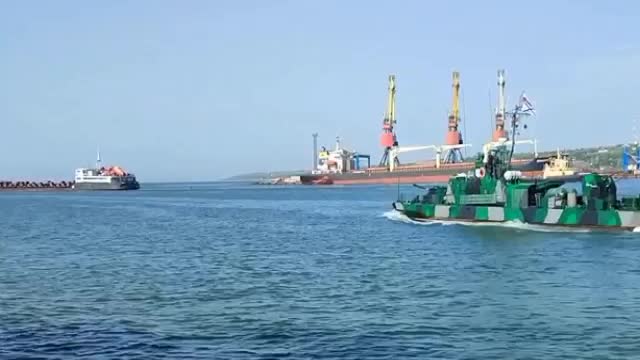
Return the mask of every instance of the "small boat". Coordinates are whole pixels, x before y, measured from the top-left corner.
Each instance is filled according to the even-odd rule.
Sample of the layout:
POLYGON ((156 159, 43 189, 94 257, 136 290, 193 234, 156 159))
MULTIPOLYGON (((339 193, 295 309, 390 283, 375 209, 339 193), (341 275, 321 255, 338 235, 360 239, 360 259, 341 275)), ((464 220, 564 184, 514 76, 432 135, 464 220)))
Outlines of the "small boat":
POLYGON ((556 155, 550 157, 544 165, 542 176, 545 179, 561 179, 567 181, 579 181, 582 177, 583 174, 578 172, 573 166, 572 160, 570 159, 569 155, 565 153, 561 153, 558 148, 556 155))

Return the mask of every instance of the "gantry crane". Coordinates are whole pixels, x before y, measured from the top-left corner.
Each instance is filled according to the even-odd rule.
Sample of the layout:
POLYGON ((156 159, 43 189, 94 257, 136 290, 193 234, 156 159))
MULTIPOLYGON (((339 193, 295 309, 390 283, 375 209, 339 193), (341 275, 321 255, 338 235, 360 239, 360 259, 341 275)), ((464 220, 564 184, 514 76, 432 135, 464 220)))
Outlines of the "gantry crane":
POLYGON ((399 160, 396 156, 390 157, 390 151, 398 146, 397 138, 394 129, 396 124, 395 111, 395 95, 396 91, 395 82, 395 75, 389 75, 388 97, 387 108, 383 121, 383 128, 381 138, 381 144, 384 149, 384 151, 379 165, 383 167, 392 168, 399 165, 399 160))
MULTIPOLYGON (((452 108, 448 118, 448 130, 446 136, 446 145, 463 145, 462 135, 458 129, 460 121, 459 101, 460 85, 460 72, 454 71, 452 75, 452 87, 453 91, 452 108)), ((460 147, 448 149, 444 157, 444 163, 449 163, 462 162, 464 159, 460 147)))

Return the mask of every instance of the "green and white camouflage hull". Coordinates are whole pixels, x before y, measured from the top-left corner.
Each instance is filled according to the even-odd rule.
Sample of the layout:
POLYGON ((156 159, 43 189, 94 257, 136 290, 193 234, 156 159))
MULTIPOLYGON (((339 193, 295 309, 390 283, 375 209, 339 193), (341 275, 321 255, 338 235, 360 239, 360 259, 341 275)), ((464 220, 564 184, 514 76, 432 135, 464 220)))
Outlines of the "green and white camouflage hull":
POLYGON ((640 228, 640 211, 632 211, 611 209, 600 210, 578 207, 558 209, 539 207, 515 208, 508 208, 501 206, 449 205, 442 205, 401 202, 393 202, 394 209, 402 213, 410 219, 420 221, 430 220, 447 221, 485 222, 492 223, 519 222, 538 225, 570 227, 593 228, 616 230, 626 230, 633 231, 636 227, 640 228))
POLYGON ((484 154, 477 159, 475 172, 459 174, 450 178, 447 186, 418 187, 426 191, 408 201, 401 198, 393 203, 393 208, 414 220, 429 220, 497 223, 516 222, 535 225, 569 227, 592 228, 612 230, 634 230, 640 227, 640 195, 618 197, 616 184, 611 176, 589 173, 581 175, 580 186, 570 186, 562 179, 538 179, 524 178, 520 172, 509 170, 510 154, 503 145, 494 148, 484 147, 484 154))

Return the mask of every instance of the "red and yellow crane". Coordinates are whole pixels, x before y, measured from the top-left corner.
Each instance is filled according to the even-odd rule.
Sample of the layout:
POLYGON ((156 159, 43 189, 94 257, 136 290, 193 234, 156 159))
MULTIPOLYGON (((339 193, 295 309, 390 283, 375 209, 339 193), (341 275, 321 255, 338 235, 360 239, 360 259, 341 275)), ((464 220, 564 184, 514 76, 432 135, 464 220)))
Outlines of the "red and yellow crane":
POLYGON ((396 122, 395 113, 395 96, 396 92, 395 75, 389 75, 387 107, 383 121, 383 126, 381 138, 381 144, 384 149, 384 152, 379 165, 386 167, 391 167, 399 165, 399 160, 395 157, 390 155, 391 150, 399 145, 398 144, 395 129, 396 122), (393 160, 393 164, 389 163, 393 160))
MULTIPOLYGON (((459 131, 460 115, 459 99, 460 95, 460 72, 454 71, 452 75, 452 87, 453 91, 452 98, 452 107, 448 119, 448 132, 447 130, 445 145, 462 145, 463 143, 461 131, 459 131)), ((446 153, 443 159, 445 164, 446 163, 462 162, 464 159, 460 148, 450 148, 446 153)))
POLYGON ((496 109, 495 120, 495 129, 493 133, 492 140, 494 142, 500 141, 502 139, 508 140, 509 137, 505 127, 506 112, 505 97, 505 70, 498 70, 497 74, 498 76, 498 105, 496 109))

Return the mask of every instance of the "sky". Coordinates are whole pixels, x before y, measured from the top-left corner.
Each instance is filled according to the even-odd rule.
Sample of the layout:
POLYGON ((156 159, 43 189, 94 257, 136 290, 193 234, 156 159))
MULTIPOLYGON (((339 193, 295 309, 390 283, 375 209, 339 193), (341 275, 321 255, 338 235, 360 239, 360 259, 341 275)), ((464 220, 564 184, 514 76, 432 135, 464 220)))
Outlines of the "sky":
MULTIPOLYGON (((511 107, 524 89, 538 112, 529 122, 531 136, 536 136, 541 150, 633 142, 636 122, 640 132, 640 112, 635 104, 635 89, 640 80, 640 3, 629 1, 432 1, 318 0, 118 1, 0 1, 0 166, 2 179, 71 179, 75 168, 94 164, 98 145, 104 162, 119 165, 136 174, 140 181, 208 181, 246 172, 309 169, 312 161, 312 132, 318 132, 320 145, 333 146, 337 135, 348 148, 370 154, 376 164, 382 153, 379 140, 386 103, 388 74, 397 75, 397 134, 400 145, 443 144, 451 100, 451 71, 461 73, 463 136, 476 152, 489 139, 497 96, 496 70, 506 69, 507 104, 511 107)), ((432 158, 432 152, 407 154, 404 159, 432 158)))

